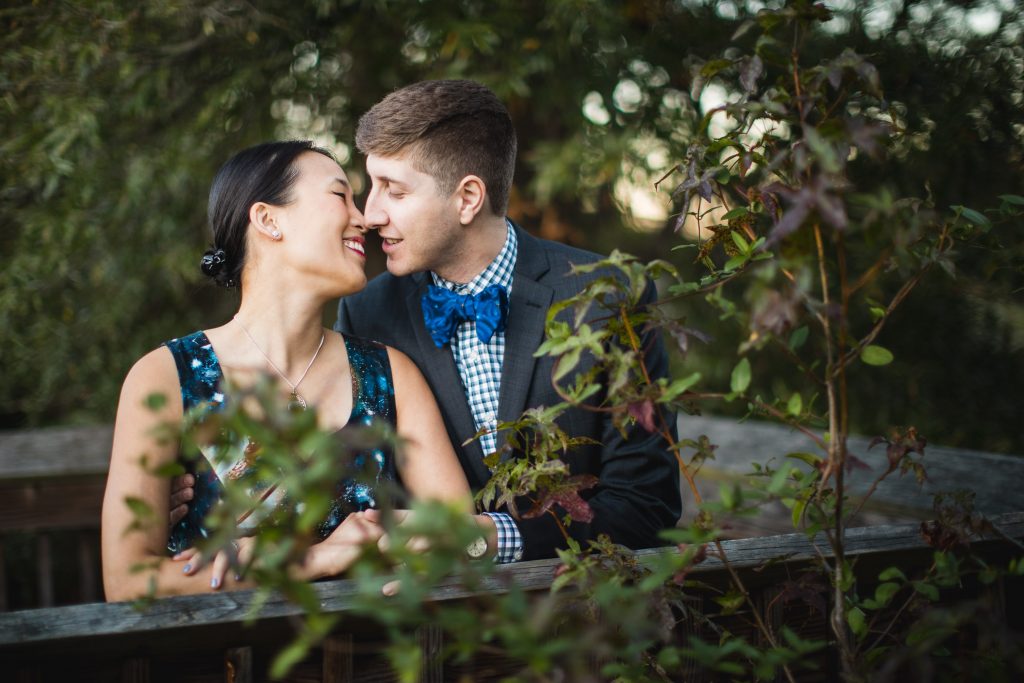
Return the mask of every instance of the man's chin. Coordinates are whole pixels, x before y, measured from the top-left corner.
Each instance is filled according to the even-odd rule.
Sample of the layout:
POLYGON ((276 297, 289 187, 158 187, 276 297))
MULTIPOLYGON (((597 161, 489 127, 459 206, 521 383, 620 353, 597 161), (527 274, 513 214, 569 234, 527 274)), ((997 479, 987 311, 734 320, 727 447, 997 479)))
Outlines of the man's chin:
POLYGON ((396 277, 401 277, 409 275, 417 271, 412 268, 409 264, 401 260, 395 259, 388 257, 386 263, 386 268, 390 274, 396 277))

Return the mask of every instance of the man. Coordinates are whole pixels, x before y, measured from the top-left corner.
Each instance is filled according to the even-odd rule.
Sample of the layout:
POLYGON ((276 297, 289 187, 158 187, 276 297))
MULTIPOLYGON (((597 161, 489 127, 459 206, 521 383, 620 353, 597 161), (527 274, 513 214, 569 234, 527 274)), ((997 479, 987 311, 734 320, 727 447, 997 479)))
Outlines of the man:
MULTIPOLYGON (((516 420, 526 408, 552 405, 561 401, 551 385, 554 359, 532 357, 544 336, 545 317, 551 303, 576 295, 594 275, 571 275, 570 266, 599 260, 599 256, 531 236, 505 219, 516 153, 516 138, 509 114, 493 92, 474 81, 450 80, 418 82, 388 95, 360 119, 355 144, 367 157, 367 170, 372 186, 365 208, 366 224, 380 233, 389 271, 373 279, 364 291, 340 301, 336 330, 382 342, 407 353, 421 369, 438 401, 450 437, 472 488, 479 491, 491 476, 483 457, 497 449, 504 437, 491 433, 461 446, 481 429, 493 429, 497 422, 516 420), (445 315, 466 309, 479 311, 474 320, 445 315)), ((675 525, 681 510, 678 467, 664 440, 635 425, 623 439, 606 413, 571 408, 558 423, 572 437, 590 437, 599 445, 585 446, 566 456, 573 474, 595 474, 599 484, 581 493, 594 512, 593 522, 570 524, 568 533, 582 543, 606 532, 616 542, 635 548, 659 546, 658 531, 675 525)), ((487 531, 491 551, 502 562, 550 557, 566 543, 557 521, 549 514, 532 519, 514 519, 504 511, 490 511, 477 518, 487 531)), ((660 339, 655 331, 645 341, 648 373, 657 378, 667 374, 667 359, 660 339)), ((645 295, 645 301, 653 301, 653 287, 645 295)))

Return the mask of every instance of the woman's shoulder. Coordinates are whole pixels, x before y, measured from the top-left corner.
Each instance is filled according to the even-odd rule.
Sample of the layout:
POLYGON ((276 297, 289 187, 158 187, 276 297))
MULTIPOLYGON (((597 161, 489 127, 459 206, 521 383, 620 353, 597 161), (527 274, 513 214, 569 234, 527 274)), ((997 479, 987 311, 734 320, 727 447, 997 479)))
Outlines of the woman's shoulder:
POLYGON ((125 381, 125 386, 140 384, 144 385, 175 386, 179 384, 181 367, 184 362, 187 367, 202 349, 212 350, 202 330, 187 335, 167 340, 138 359, 129 371, 125 381))

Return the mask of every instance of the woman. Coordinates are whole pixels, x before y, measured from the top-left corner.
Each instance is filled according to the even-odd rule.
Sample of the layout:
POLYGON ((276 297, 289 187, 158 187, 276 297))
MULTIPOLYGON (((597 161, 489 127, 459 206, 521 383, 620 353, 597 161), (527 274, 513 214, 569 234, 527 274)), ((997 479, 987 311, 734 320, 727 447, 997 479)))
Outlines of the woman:
MULTIPOLYGON (((153 435, 160 425, 180 423, 187 409, 201 403, 216 411, 225 399, 219 390, 223 379, 238 387, 252 386, 263 373, 279 375, 284 398, 302 409, 316 407, 319 428, 335 432, 355 419, 363 423, 380 419, 389 420, 406 443, 401 460, 382 450, 372 453, 379 480, 399 478, 412 498, 454 501, 472 511, 468 484, 453 452, 436 403, 419 371, 403 353, 375 343, 344 337, 321 326, 322 310, 326 301, 358 291, 365 286, 364 222, 344 172, 329 153, 302 141, 263 144, 240 152, 219 170, 210 192, 209 213, 215 246, 203 257, 202 270, 222 285, 241 287, 241 302, 235 317, 224 325, 170 341, 140 359, 126 377, 120 398, 102 517, 103 574, 107 600, 125 600, 147 595, 152 578, 158 595, 192 593, 244 585, 228 573, 225 553, 203 569, 193 560, 184 567, 169 555, 192 545, 203 532, 203 517, 227 479, 243 475, 247 463, 198 463, 194 498, 188 515, 168 532, 169 482, 152 471, 180 459, 179 444, 160 441, 153 435), (137 520, 124 501, 131 496, 144 501, 153 512, 141 530, 125 532, 137 520), (147 397, 155 393, 183 400, 168 400, 157 411, 145 406, 147 397), (144 564, 152 568, 134 573, 132 567, 144 564)), ((378 540, 382 534, 378 515, 361 511, 373 506, 373 487, 342 481, 331 517, 321 524, 323 541, 312 545, 294 575, 310 580, 340 574, 354 562, 364 544, 378 540)), ((237 541, 242 562, 251 554, 251 538, 237 541)))

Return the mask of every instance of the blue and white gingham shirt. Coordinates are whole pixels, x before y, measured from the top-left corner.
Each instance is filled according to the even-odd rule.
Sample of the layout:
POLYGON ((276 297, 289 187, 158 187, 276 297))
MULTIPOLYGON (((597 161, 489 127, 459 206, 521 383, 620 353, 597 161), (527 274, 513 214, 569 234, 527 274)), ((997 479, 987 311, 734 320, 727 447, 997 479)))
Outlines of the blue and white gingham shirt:
MULTIPOLYGON (((496 426, 505 343, 505 331, 495 332, 487 344, 477 338, 475 320, 459 324, 450 346, 477 430, 485 429, 492 430, 479 438, 484 454, 492 453, 496 448, 496 426)), ((477 276, 465 284, 450 282, 431 272, 431 276, 434 284, 460 294, 476 295, 492 284, 502 285, 511 294, 517 251, 517 240, 514 229, 507 223, 507 236, 504 246, 494 260, 477 276)), ((513 519, 507 513, 486 513, 495 521, 498 533, 498 552, 495 560, 501 564, 521 559, 523 547, 521 535, 513 519)))

